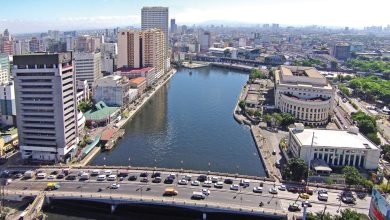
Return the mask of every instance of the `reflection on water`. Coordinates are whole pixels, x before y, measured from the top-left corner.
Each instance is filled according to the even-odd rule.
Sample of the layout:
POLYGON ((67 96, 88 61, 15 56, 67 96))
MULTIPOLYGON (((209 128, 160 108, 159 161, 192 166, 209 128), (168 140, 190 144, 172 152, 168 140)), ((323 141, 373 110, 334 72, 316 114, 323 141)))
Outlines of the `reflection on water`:
POLYGON ((193 169, 198 170, 206 170, 264 176, 264 171, 248 127, 236 123, 232 117, 232 113, 242 86, 248 78, 247 74, 223 69, 209 68, 203 68, 189 70, 185 69, 179 70, 169 83, 159 90, 132 120, 126 126, 126 134, 113 151, 100 154, 93 160, 91 164, 104 165, 122 165, 193 169))

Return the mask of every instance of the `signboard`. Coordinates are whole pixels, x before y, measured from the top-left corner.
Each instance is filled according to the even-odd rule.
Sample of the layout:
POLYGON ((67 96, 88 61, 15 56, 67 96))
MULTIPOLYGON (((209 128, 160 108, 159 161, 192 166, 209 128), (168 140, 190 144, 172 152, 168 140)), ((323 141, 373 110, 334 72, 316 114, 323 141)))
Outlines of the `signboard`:
POLYGON ((390 220, 390 205, 387 201, 385 197, 381 195, 381 193, 375 189, 373 189, 372 192, 372 196, 370 204, 369 215, 371 219, 380 220, 390 220))

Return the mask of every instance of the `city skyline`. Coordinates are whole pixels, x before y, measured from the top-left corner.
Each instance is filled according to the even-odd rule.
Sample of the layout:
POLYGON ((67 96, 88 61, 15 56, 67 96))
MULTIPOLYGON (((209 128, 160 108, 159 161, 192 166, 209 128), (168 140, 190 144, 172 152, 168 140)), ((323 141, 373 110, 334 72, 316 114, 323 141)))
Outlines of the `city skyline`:
POLYGON ((297 26, 316 25, 332 27, 342 27, 361 28, 374 25, 387 26, 389 22, 385 14, 390 3, 384 0, 374 0, 372 4, 366 4, 361 0, 356 1, 348 0, 342 2, 334 0, 319 0, 315 1, 301 0, 292 1, 280 0, 270 2, 266 1, 242 0, 239 4, 234 0, 221 1, 223 0, 189 2, 176 0, 169 1, 165 0, 155 1, 149 0, 143 1, 103 0, 85 0, 81 2, 70 0, 66 7, 59 7, 65 10, 58 10, 58 6, 47 0, 36 0, 33 5, 28 0, 19 0, 17 1, 8 1, 2 4, 3 11, 0 17, 0 29, 8 28, 13 33, 29 33, 45 31, 49 29, 66 30, 76 30, 102 28, 124 27, 131 26, 140 27, 141 19, 141 7, 146 6, 160 6, 169 7, 170 13, 170 18, 175 18, 178 25, 207 24, 215 23, 220 24, 235 25, 244 24, 251 25, 269 23, 278 23, 282 25, 293 25, 297 26), (41 10, 31 10, 32 6, 41 10), (233 16, 237 13, 241 16, 233 16))

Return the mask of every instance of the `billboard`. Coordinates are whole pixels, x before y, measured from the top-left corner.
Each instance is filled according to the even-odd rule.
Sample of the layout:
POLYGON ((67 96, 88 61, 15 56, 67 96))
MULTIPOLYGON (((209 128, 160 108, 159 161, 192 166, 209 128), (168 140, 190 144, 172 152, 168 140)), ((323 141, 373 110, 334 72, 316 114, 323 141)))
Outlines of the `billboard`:
POLYGON ((386 199, 380 192, 375 189, 373 189, 372 192, 372 196, 370 204, 369 215, 371 219, 380 220, 390 220, 390 205, 386 199))

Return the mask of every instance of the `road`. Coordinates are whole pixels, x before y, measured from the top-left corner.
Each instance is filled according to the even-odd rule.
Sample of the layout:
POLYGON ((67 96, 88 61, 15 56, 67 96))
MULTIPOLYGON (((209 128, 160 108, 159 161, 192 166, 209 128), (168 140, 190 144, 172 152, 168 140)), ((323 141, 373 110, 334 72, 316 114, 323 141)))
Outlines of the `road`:
MULTIPOLYGON (((152 183, 150 177, 148 183, 140 183, 139 171, 131 171, 129 175, 138 175, 137 181, 130 181, 126 179, 117 182, 121 185, 119 189, 110 189, 111 184, 116 181, 97 181, 95 176, 86 181, 58 179, 52 180, 44 179, 40 180, 36 179, 27 179, 29 180, 16 179, 6 187, 6 193, 11 193, 17 191, 25 191, 26 193, 42 191, 46 188, 48 182, 56 182, 60 184, 61 188, 54 192, 59 194, 64 193, 70 193, 74 195, 83 195, 87 196, 100 194, 118 196, 124 195, 129 196, 142 196, 157 199, 164 199, 163 194, 166 187, 173 187, 179 192, 177 196, 171 198, 191 202, 191 196, 194 191, 198 191, 206 187, 186 185, 178 185, 177 180, 183 178, 185 174, 176 174, 176 181, 172 184, 156 183, 152 183), (104 189, 98 193, 99 188, 104 189), (150 190, 146 190, 149 186, 150 190)), ((259 209, 259 203, 263 202, 263 208, 267 210, 282 211, 287 211, 289 204, 296 201, 300 204, 303 200, 296 194, 286 191, 278 190, 278 195, 271 194, 267 191, 274 186, 272 183, 264 183, 262 193, 254 193, 252 190, 254 186, 259 186, 261 181, 251 180, 250 187, 242 187, 237 191, 230 190, 230 184, 223 184, 223 189, 218 189, 213 187, 209 188, 211 193, 203 202, 211 205, 232 206, 239 206, 245 208, 259 209)), ((339 197, 340 191, 336 190, 328 190, 329 199, 327 202, 319 201, 315 193, 309 200, 313 205, 308 211, 315 212, 322 211, 327 204, 327 211, 333 211, 350 207, 360 212, 367 214, 370 200, 369 196, 362 200, 358 198, 356 205, 351 206, 340 202, 339 197)), ((162 173, 162 181, 170 174, 166 173, 162 173)), ((234 183, 238 184, 240 179, 233 179, 234 183)), ((198 178, 193 174, 192 179, 198 178)), ((49 174, 52 170, 45 170, 49 174)), ((224 179, 223 176, 218 178, 224 179)), ((280 186, 277 183, 276 187, 280 186)))

